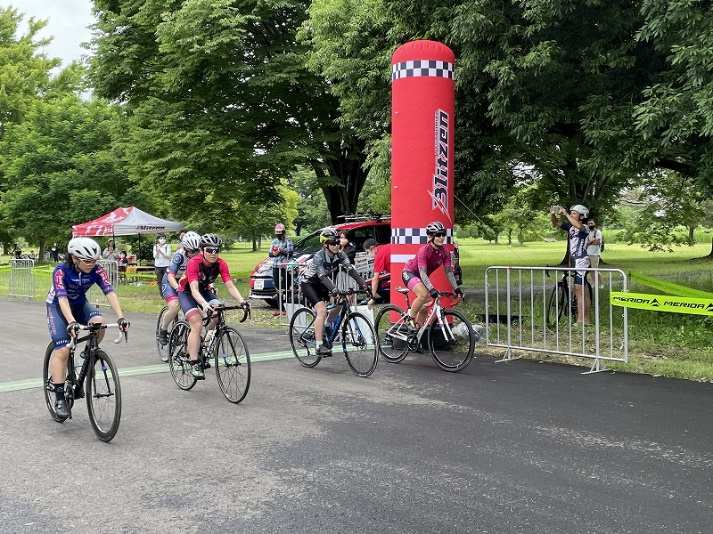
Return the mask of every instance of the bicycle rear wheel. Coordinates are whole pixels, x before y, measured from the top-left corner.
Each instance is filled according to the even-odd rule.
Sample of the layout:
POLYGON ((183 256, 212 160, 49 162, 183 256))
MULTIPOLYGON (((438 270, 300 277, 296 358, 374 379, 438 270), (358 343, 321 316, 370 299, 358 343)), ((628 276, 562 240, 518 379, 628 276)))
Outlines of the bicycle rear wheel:
POLYGON ((58 416, 55 410, 56 394, 55 396, 54 388, 51 377, 51 373, 49 365, 54 348, 54 344, 50 342, 46 350, 43 362, 43 374, 42 376, 44 387, 43 386, 44 397, 49 413, 56 422, 62 423, 66 420, 58 416))
POLYGON ((348 313, 342 325, 341 332, 342 346, 347 363, 355 374, 362 377, 367 377, 371 375, 377 367, 378 361, 378 345, 376 341, 376 335, 370 322, 366 316, 358 312, 348 313))
POLYGON ((399 307, 393 304, 389 304, 381 308, 375 319, 374 326, 378 344, 378 349, 381 355, 390 363, 398 363, 404 360, 409 351, 408 344, 408 326, 401 320, 404 315, 404 311, 399 307), (392 314, 397 315, 397 320, 393 321, 392 314))
POLYGON ((475 344, 475 335, 472 326, 465 316, 456 310, 442 310, 441 315, 443 324, 436 320, 429 329, 429 345, 434 361, 440 369, 449 372, 457 372, 466 368, 472 361, 475 344))
POLYGON ((568 289, 564 283, 560 282, 554 287, 552 289, 548 297, 547 308, 547 325, 553 327, 565 317, 569 315, 568 289))
POLYGON ((89 418, 93 429, 100 440, 107 442, 112 440, 119 428, 121 413, 121 390, 118 372, 111 358, 102 349, 97 349, 87 375, 85 389, 89 418))
POLYGON ((315 323, 315 313, 310 309, 305 307, 300 309, 294 313, 291 319, 289 327, 289 332, 290 342, 295 356, 304 367, 313 368, 320 362, 321 358, 316 352, 315 333, 314 329, 315 323))
POLYGON ((216 377, 220 389, 228 401, 236 404, 242 401, 246 396, 250 386, 251 374, 250 358, 247 346, 239 332, 231 327, 227 327, 220 333, 220 338, 216 340, 214 353, 216 377))
MULTIPOLYGON (((167 360, 169 352, 169 343, 162 344, 160 337, 161 325, 163 321, 165 315, 168 311, 168 306, 164 306, 159 313, 157 320, 156 327, 155 335, 156 341, 157 351, 163 362, 167 360)), ((176 322, 176 318, 167 325, 166 330, 170 333, 172 329, 176 322)))
POLYGON ((197 380, 192 374, 192 370, 187 351, 187 340, 190 327, 186 321, 177 321, 170 333, 169 340, 169 367, 173 380, 180 389, 187 391, 193 388, 197 380))

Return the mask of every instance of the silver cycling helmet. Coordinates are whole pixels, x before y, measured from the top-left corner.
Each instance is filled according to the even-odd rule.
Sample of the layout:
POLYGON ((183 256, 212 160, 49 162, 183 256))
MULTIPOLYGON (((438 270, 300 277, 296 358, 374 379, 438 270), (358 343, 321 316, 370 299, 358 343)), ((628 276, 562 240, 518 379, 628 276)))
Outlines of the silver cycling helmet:
POLYGON ((585 218, 587 218, 589 213, 589 212, 588 208, 582 205, 578 204, 574 205, 570 208, 570 212, 573 211, 577 212, 585 218))
POLYGON ((93 239, 86 237, 77 237, 71 239, 68 244, 67 250, 69 254, 79 259, 86 260, 99 260, 101 257, 101 249, 98 243, 93 239))
POLYGON ((426 228, 426 232, 427 236, 431 236, 437 233, 446 232, 446 228, 440 221, 435 221, 428 224, 426 228))
POLYGON ((183 236, 181 240, 181 244, 185 250, 199 250, 201 246, 201 236, 197 232, 191 231, 187 231, 183 236))
POLYGON ((220 247, 223 243, 222 238, 216 234, 212 233, 208 233, 201 236, 201 248, 208 247, 220 247))

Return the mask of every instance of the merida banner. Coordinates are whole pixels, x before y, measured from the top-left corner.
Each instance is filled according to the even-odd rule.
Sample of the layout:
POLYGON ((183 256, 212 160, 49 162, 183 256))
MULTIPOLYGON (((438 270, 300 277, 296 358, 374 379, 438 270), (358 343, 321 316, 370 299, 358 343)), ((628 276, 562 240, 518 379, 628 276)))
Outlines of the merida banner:
POLYGON ((675 296, 622 292, 610 292, 610 303, 617 306, 663 312, 704 315, 713 316, 713 298, 699 298, 675 296))

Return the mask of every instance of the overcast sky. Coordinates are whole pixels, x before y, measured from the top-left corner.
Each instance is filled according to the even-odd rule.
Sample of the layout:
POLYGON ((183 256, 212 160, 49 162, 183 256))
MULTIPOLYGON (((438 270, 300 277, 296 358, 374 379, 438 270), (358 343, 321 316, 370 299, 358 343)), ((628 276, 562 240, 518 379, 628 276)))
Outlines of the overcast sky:
POLYGON ((53 37, 52 42, 44 50, 49 57, 57 57, 61 59, 64 66, 89 54, 87 50, 82 48, 81 44, 90 40, 92 31, 87 27, 96 22, 91 12, 92 4, 91 0, 0 0, 0 6, 5 7, 10 6, 15 8, 26 16, 25 20, 30 17, 41 19, 47 19, 47 25, 40 35, 44 37, 53 37))

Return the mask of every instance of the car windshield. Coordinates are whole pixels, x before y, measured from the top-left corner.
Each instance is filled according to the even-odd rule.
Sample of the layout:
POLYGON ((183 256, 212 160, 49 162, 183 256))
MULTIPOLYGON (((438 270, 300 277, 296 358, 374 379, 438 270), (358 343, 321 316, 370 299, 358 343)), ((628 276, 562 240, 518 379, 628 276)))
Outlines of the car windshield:
POLYGON ((296 253, 301 254, 313 254, 319 250, 321 246, 319 239, 319 231, 309 235, 295 244, 295 249, 296 253))

